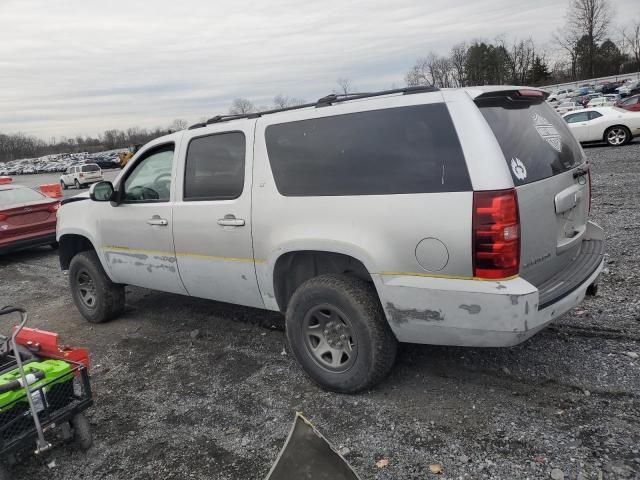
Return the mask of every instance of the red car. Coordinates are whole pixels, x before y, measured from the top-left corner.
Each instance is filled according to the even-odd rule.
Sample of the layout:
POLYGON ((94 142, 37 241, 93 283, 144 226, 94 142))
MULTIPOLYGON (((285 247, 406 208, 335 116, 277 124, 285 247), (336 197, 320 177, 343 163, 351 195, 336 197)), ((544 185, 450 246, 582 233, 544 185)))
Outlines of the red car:
POLYGON ((630 97, 629 97, 619 101, 616 106, 631 111, 640 111, 640 95, 635 95, 630 97))
POLYGON ((57 246, 55 237, 56 229, 56 213, 60 205, 60 201, 46 196, 35 190, 24 186, 0 184, 0 254, 17 249, 42 245, 57 246))

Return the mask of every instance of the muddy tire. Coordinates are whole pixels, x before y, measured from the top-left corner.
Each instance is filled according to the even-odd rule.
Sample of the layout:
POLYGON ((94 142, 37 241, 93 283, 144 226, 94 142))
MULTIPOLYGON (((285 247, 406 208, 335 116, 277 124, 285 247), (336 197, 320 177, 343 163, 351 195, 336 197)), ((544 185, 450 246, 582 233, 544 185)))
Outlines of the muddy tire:
POLYGON ((71 259, 69 270, 69 279, 73 300, 80 313, 91 323, 101 323, 111 320, 123 312, 125 305, 125 296, 124 285, 116 284, 111 281, 106 274, 95 251, 91 250, 78 253, 71 259))
POLYGON ((91 429, 89 421, 84 414, 80 413, 73 416, 70 422, 73 432, 73 436, 76 446, 83 451, 87 450, 91 447, 93 442, 91 429))
POLYGON ((386 376, 394 364, 397 346, 397 342, 388 324, 374 287, 363 280, 345 275, 328 274, 313 278, 303 283, 294 293, 289 303, 286 314, 286 333, 292 353, 309 377, 320 386, 328 390, 343 393, 353 393, 371 388, 386 376))

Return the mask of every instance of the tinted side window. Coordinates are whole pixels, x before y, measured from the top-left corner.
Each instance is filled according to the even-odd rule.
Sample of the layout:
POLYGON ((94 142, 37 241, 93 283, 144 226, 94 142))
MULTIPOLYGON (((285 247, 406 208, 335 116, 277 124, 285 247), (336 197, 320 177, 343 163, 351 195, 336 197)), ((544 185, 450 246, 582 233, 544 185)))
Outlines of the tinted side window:
POLYGON ((217 134, 191 139, 187 150, 184 185, 184 200, 218 200, 238 198, 242 193, 244 182, 245 158, 245 135, 241 132, 231 132, 229 133, 217 134))
POLYGON ((569 118, 566 118, 567 123, 574 123, 583 122, 588 120, 588 112, 581 112, 573 115, 569 118))
POLYGON ((170 145, 163 146, 146 153, 144 158, 139 161, 124 182, 124 201, 129 202, 164 202, 169 201, 170 196, 171 176, 171 171, 174 153, 174 147, 171 143, 170 145))
POLYGON ((269 158, 277 188, 284 196, 325 196, 399 194, 472 190, 463 153, 445 103, 438 103, 340 115, 267 126, 265 134, 269 158))
POLYGON ((588 112, 589 121, 590 120, 592 120, 598 118, 602 116, 603 115, 598 112, 594 111, 590 111, 592 112, 588 112))

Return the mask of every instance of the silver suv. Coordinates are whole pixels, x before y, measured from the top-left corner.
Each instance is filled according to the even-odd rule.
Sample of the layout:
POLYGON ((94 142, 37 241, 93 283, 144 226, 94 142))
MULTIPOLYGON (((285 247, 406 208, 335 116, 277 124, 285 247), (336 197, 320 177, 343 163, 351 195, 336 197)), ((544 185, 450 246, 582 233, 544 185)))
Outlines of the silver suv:
POLYGON ((527 339, 582 300, 589 287, 594 288, 603 263, 603 230, 587 220, 590 204, 590 179, 584 153, 561 119, 546 102, 543 91, 517 87, 488 87, 446 90, 411 88, 369 94, 325 97, 314 104, 258 114, 219 117, 150 142, 137 153, 115 181, 96 183, 86 195, 67 200, 59 213, 57 236, 62 269, 68 269, 72 294, 79 311, 91 322, 103 322, 119 315, 125 307, 125 284, 283 312, 290 349, 312 380, 331 391, 354 392, 371 387, 390 371, 398 342, 469 346, 512 346, 527 339))

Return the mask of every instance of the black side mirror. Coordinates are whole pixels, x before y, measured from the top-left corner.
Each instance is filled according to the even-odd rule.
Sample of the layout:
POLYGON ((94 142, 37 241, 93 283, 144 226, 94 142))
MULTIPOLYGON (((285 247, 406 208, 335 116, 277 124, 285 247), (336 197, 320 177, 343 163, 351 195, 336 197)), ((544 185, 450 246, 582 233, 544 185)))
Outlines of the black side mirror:
POLYGON ((109 181, 102 181, 94 184, 90 186, 89 193, 90 199, 94 201, 102 202, 111 201, 114 194, 114 189, 113 184, 109 181))

